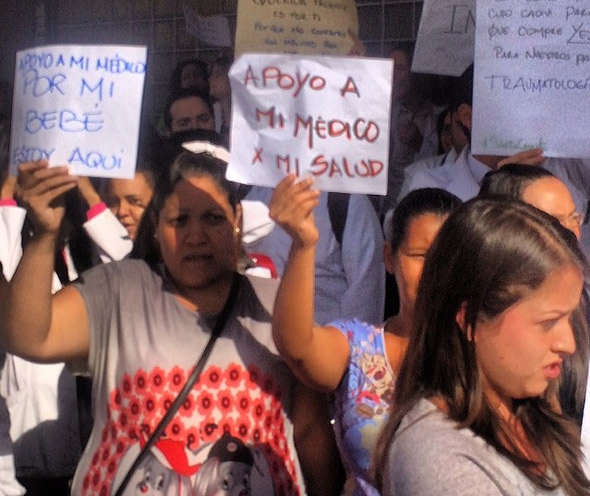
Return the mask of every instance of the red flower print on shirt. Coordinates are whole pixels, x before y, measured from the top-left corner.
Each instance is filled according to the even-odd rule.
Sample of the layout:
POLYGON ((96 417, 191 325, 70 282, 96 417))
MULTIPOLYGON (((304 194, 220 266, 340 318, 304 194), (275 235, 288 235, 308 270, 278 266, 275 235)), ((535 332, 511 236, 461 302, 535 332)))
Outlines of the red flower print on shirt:
POLYGON ((245 391, 238 393, 236 400, 237 405, 238 407, 242 412, 249 411, 250 409, 251 402, 250 393, 246 391, 245 391))
POLYGON ((177 394, 180 391, 186 382, 186 378, 185 373, 183 369, 175 365, 169 373, 166 379, 169 389, 177 394))
POLYGON ((204 416, 209 414, 213 408, 215 403, 214 400, 213 395, 207 391, 203 389, 197 397, 197 409, 199 413, 204 416))
POLYGON ((264 392, 271 396, 275 396, 277 393, 276 385, 275 380, 273 376, 269 374, 264 374, 263 376, 261 385, 264 392))
POLYGON ((221 431, 229 434, 233 436, 237 437, 237 427, 236 423, 232 418, 228 416, 224 416, 219 422, 218 426, 221 431))
POLYGON ((218 423, 212 418, 210 417, 204 421, 201 425, 201 437, 205 443, 215 441, 219 437, 218 430, 218 423))
POLYGON ((229 365, 225 372, 225 382, 229 388, 237 387, 243 379, 243 374, 242 367, 239 365, 234 363, 229 365))
POLYGON ((157 366, 149 375, 149 382, 151 387, 154 392, 160 392, 164 390, 165 384, 165 380, 166 374, 164 370, 157 366))
POLYGON ((189 449, 193 450, 201 443, 199 430, 195 427, 191 427, 186 430, 186 437, 187 445, 189 449))
POLYGON ((219 367, 215 366, 210 366, 207 370, 202 376, 203 380, 203 384, 211 388, 217 388, 222 380, 223 376, 223 373, 219 367))
POLYGON ((246 440, 249 438, 250 431, 251 427, 251 423, 247 416, 240 417, 236 423, 237 432, 236 437, 246 440))
POLYGON ((168 410, 171 406, 175 399, 175 395, 167 391, 162 393, 159 397, 157 409, 158 415, 163 417, 168 410))
MULTIPOLYGON (((216 442, 225 433, 242 440, 247 445, 254 445, 272 469, 273 484, 275 488, 282 487, 289 496, 298 495, 297 474, 285 433, 285 418, 280 401, 281 391, 274 376, 254 364, 246 368, 235 363, 223 368, 214 365, 207 367, 161 438, 179 441, 194 457, 207 456, 209 445, 216 442)), ((105 415, 107 419, 96 447, 91 465, 83 480, 82 496, 95 496, 106 490, 109 496, 122 458, 133 448, 147 439, 176 397, 191 371, 175 366, 168 369, 157 367, 150 371, 141 370, 121 376, 121 380, 109 395, 108 409, 105 415)))
POLYGON ((220 391, 217 395, 216 402, 216 406, 220 408, 223 413, 225 414, 234 408, 234 401, 233 396, 230 390, 225 389, 220 391))
POLYGON ((179 410, 179 414, 184 417, 191 417, 194 413, 197 401, 197 395, 193 392, 187 397, 182 405, 179 410))
POLYGON ((149 378, 146 372, 141 369, 136 372, 133 383, 134 383, 135 390, 137 394, 141 394, 149 384, 149 378))
POLYGON ((123 377, 122 382, 122 387, 121 387, 124 398, 131 396, 133 386, 133 382, 129 374, 125 374, 123 377))
POLYGON ((265 402, 260 399, 259 399, 252 401, 251 408, 251 410, 254 416, 257 421, 262 421, 262 419, 267 410, 264 403, 265 402))
POLYGON ((129 404, 128 408, 126 410, 131 421, 137 421, 139 418, 141 412, 142 406, 140 402, 136 399, 132 399, 129 404))
POLYGON ((171 439, 181 439, 179 440, 185 439, 186 434, 186 430, 184 425, 182 421, 176 418, 172 420, 166 428, 165 432, 167 437, 171 439))
POLYGON ((254 365, 249 365, 248 368, 249 381, 246 381, 246 386, 250 389, 255 390, 259 388, 259 382, 262 376, 262 373, 258 367, 254 365))
POLYGON ((157 398, 154 394, 150 392, 146 392, 146 393, 142 401, 143 410, 149 415, 153 414, 159 406, 157 398))

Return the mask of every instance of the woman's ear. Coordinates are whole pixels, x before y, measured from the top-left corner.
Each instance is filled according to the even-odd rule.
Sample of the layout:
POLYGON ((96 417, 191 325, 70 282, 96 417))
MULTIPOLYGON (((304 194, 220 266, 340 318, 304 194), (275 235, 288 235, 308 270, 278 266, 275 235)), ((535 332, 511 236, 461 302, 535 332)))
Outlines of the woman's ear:
POLYGON ((153 236, 155 240, 159 243, 158 234, 158 217, 153 209, 150 203, 150 206, 148 206, 149 211, 148 209, 145 213, 144 211, 144 216, 149 214, 149 220, 151 225, 153 229, 153 236))
POLYGON ((472 335, 472 327, 466 323, 466 307, 467 303, 463 302, 460 307, 456 315, 456 321, 458 325, 461 330, 465 335, 468 341, 472 341, 473 336, 472 335))
POLYGON ((464 102, 458 107, 457 112, 457 116, 462 125, 466 127, 470 132, 472 128, 472 107, 464 102))
POLYGON ((234 231, 236 234, 241 236, 243 225, 243 211, 242 204, 238 203, 235 208, 234 231))
POLYGON ((383 257, 384 263, 386 270, 389 274, 394 275, 395 271, 395 259, 392 247, 388 241, 384 241, 383 246, 383 257))

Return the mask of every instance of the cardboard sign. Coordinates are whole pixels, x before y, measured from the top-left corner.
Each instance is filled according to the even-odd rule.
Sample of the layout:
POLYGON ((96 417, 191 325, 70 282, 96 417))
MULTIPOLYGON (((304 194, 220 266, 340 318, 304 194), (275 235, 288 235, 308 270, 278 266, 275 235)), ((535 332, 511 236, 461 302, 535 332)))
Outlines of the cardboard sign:
POLYGON ((238 0, 237 23, 235 49, 236 57, 242 53, 255 52, 301 54, 348 55, 354 43, 350 37, 348 31, 358 34, 358 20, 355 0, 300 0, 287 2, 272 0, 238 0))
POLYGON ((227 175, 228 179, 244 183, 273 187, 288 174, 293 173, 300 177, 315 176, 317 188, 327 191, 386 194, 387 184, 389 126, 393 64, 391 60, 316 56, 298 56, 255 54, 241 56, 230 71, 233 100, 232 131, 232 149, 227 175))
POLYGON ((218 15, 202 16, 197 14, 189 4, 184 4, 184 10, 186 31, 201 41, 213 46, 224 47, 231 47, 231 39, 228 18, 222 15, 218 15))
POLYGON ((554 0, 479 0, 477 4, 472 147, 473 153, 508 156, 529 148, 543 147, 545 156, 553 157, 590 158, 590 141, 588 137, 590 122, 590 0, 581 0, 574 2, 558 2, 554 0))
POLYGON ((412 72, 438 74, 452 76, 460 76, 473 63, 474 57, 475 29, 475 0, 425 0, 424 2, 412 65, 412 72))
POLYGON ((134 175, 136 160, 141 106, 146 68, 147 48, 135 46, 109 46, 58 45, 32 48, 17 53, 16 60, 10 159, 10 170, 14 173, 21 162, 48 159, 52 165, 71 164, 73 174, 88 176, 130 178, 134 175))

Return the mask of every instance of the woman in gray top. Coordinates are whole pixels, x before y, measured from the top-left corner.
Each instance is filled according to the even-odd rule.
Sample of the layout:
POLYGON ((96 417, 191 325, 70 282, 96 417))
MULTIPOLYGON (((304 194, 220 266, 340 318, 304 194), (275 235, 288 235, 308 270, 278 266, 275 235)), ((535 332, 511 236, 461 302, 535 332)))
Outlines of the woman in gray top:
POLYGON ((400 371, 395 392, 395 413, 384 429, 376 454, 376 478, 384 495, 469 495, 590 494, 590 483, 582 471, 579 436, 574 424, 558 410, 557 387, 563 358, 576 350, 570 319, 580 304, 583 280, 587 273, 586 263, 573 234, 548 215, 519 201, 478 198, 460 207, 449 217, 427 255, 415 307, 416 320, 407 355, 400 371))

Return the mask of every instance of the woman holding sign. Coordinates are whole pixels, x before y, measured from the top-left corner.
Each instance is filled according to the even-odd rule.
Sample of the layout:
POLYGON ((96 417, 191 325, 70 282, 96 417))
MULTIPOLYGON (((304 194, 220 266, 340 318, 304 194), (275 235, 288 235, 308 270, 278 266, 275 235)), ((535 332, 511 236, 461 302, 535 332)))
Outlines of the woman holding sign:
MULTIPOLYGON (((76 180, 61 167, 50 168, 43 162, 21 164, 21 190, 36 230, 10 283, 1 285, 0 335, 7 349, 29 359, 46 362, 66 361, 73 370, 87 371, 93 379, 94 427, 71 488, 73 494, 142 494, 157 490, 167 494, 193 495, 197 484, 245 495, 306 494, 295 442, 304 468, 310 464, 303 448, 306 434, 314 441, 313 448, 321 451, 325 415, 310 401, 275 350, 270 332, 270 316, 277 281, 241 276, 236 270, 240 239, 238 198, 235 186, 224 179, 225 164, 207 154, 183 153, 176 157, 165 175, 157 182, 153 200, 143 220, 137 240, 152 240, 149 261, 129 260, 98 266, 52 298, 49 289, 54 249, 63 214, 61 195, 76 186, 76 180), (299 425, 299 413, 307 414, 314 421, 299 425)), ((332 474, 325 474, 329 486, 332 474)))
POLYGON ((376 495, 369 472, 372 452, 381 428, 389 414, 393 392, 400 366, 406 351, 414 314, 414 300, 425 254, 447 216, 460 202, 454 195, 438 189, 428 189, 412 191, 400 204, 395 213, 385 247, 386 268, 394 274, 400 295, 400 312, 381 324, 369 324, 356 320, 336 321, 326 326, 314 326, 314 266, 315 248, 319 237, 312 212, 317 202, 318 192, 311 189, 311 179, 296 183, 294 177, 288 177, 275 188, 270 214, 289 234, 293 241, 289 257, 276 300, 273 322, 273 331, 277 346, 294 371, 303 381, 320 390, 332 392, 337 440, 347 472, 347 494, 364 495, 376 495))

